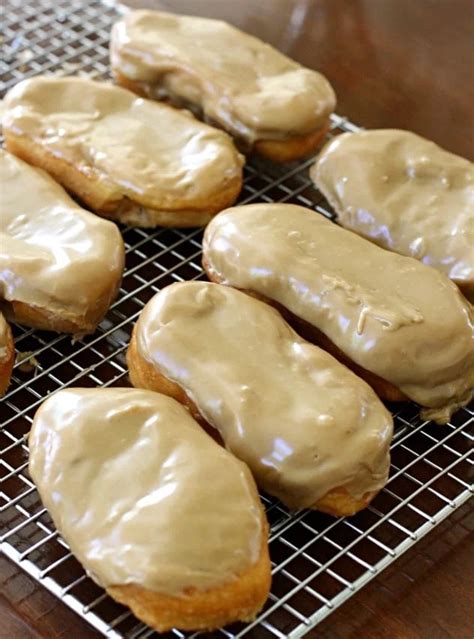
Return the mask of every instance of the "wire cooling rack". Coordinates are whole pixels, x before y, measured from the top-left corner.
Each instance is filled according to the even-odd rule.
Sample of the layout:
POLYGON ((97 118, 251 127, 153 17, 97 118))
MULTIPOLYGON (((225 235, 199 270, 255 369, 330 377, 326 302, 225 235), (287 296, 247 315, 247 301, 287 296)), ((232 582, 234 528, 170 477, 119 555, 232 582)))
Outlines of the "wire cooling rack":
MULTIPOLYGON (((27 437, 35 411, 46 395, 64 387, 128 386, 125 353, 132 327, 144 305, 161 288, 175 281, 203 278, 200 264, 202 231, 162 230, 122 229, 127 252, 126 269, 118 298, 95 334, 72 344, 70 337, 13 326, 17 350, 27 357, 15 366, 11 387, 1 404, 0 461, 2 551, 108 638, 142 639, 159 636, 108 597, 85 573, 55 530, 27 473, 27 437)), ((212 637, 284 638, 301 637, 469 498, 471 491, 470 478, 473 412, 468 407, 459 411, 448 425, 440 426, 421 421, 415 404, 406 404, 394 410, 395 426, 390 480, 385 488, 367 509, 351 518, 335 519, 313 511, 288 512, 279 502, 263 497, 271 527, 270 547, 273 570, 272 593, 262 613, 252 624, 240 624, 206 635, 212 637)), ((108 77, 108 41, 111 24, 116 20, 119 8, 97 1, 8 0, 4 11, 3 54, 0 64, 2 93, 21 79, 41 73, 86 74, 95 77, 108 77)), ((245 182, 240 202, 270 201, 300 203, 332 219, 330 207, 309 181, 307 170, 311 160, 282 168, 252 159, 245 169, 245 182)), ((330 135, 358 129, 344 118, 334 116, 330 135)), ((185 637, 180 631, 172 631, 167 637, 185 637)))

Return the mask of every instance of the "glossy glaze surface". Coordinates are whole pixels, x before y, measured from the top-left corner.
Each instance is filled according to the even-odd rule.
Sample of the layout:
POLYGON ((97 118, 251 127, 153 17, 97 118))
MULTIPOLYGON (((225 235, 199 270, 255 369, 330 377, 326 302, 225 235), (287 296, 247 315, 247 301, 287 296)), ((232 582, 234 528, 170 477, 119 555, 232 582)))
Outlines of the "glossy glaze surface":
POLYGON ((157 393, 126 388, 116 389, 63 389, 44 402, 36 415, 29 440, 30 454, 29 469, 43 502, 73 552, 94 579, 103 586, 134 584, 165 594, 182 595, 190 588, 205 590, 233 580, 257 561, 262 543, 263 514, 253 479, 245 466, 212 440, 177 401, 157 393))
POLYGON ((474 164, 442 149, 433 143, 408 131, 386 129, 343 134, 332 141, 324 148, 310 172, 311 177, 334 208, 342 225, 388 249, 413 257, 441 271, 462 288, 474 296, 474 164))
POLYGON ((0 149, 0 173, 1 177, 0 202, 0 298, 10 302, 22 302, 28 305, 45 309, 62 317, 85 316, 92 327, 104 314, 115 296, 124 266, 124 248, 121 236, 116 226, 79 207, 56 182, 44 172, 27 164, 9 153, 0 149))
POLYGON ((303 340, 290 328, 278 313, 267 305, 233 289, 205 282, 185 282, 166 287, 147 304, 137 323, 137 344, 140 355, 183 388, 205 419, 218 430, 228 449, 248 464, 260 486, 292 507, 309 507, 334 488, 344 487, 356 498, 380 489, 386 481, 389 463, 388 448, 392 433, 392 419, 371 388, 327 353, 303 340))
POLYGON ((412 259, 386 251, 329 221, 307 208, 286 204, 259 204, 232 208, 222 212, 207 227, 204 239, 204 256, 209 269, 225 284, 255 291, 279 303, 296 315, 319 329, 354 362, 393 384, 410 398, 433 410, 425 412, 426 415, 444 422, 455 408, 468 402, 474 387, 474 345, 472 308, 450 281, 439 272, 412 259))
POLYGON ((188 112, 137 97, 127 90, 105 83, 77 77, 56 78, 39 76, 22 82, 12 89, 5 98, 4 128, 17 135, 30 137, 47 151, 65 160, 91 180, 98 180, 109 192, 109 198, 119 201, 125 196, 150 208, 182 209, 187 206, 192 209, 201 205, 240 175, 243 159, 237 152, 230 138, 224 133, 199 122, 188 112))
POLYGON ((221 21, 149 11, 135 11, 125 16, 112 30, 111 61, 114 71, 135 82, 151 97, 162 98, 168 95, 196 106, 203 111, 205 116, 233 134, 250 142, 260 139, 280 139, 312 133, 321 127, 335 107, 335 95, 329 83, 321 74, 303 67, 267 44, 221 21))

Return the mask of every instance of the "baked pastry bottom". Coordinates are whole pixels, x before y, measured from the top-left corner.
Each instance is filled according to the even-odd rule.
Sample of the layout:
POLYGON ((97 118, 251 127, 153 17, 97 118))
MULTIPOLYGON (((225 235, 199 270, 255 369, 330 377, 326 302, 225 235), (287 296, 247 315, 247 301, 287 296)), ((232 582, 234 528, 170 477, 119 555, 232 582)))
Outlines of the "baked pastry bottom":
MULTIPOLYGON (((154 366, 148 362, 139 354, 136 341, 136 329, 134 329, 127 353, 127 361, 130 379, 134 387, 155 391, 172 397, 187 407, 192 415, 215 440, 222 444, 224 444, 217 430, 203 418, 198 409, 180 386, 160 373, 154 366)), ((355 498, 343 487, 335 487, 309 508, 338 517, 353 515, 367 506, 377 493, 376 491, 366 493, 360 498, 355 498)))
POLYGON ((286 163, 305 158, 313 153, 321 146, 330 127, 330 120, 328 119, 321 128, 309 134, 302 136, 295 136, 282 140, 261 139, 255 142, 253 149, 256 153, 276 163, 286 163))
MULTIPOLYGON (((61 312, 51 311, 47 309, 17 301, 7 302, 3 300, 0 304, 6 318, 19 324, 41 330, 51 331, 61 333, 70 333, 74 335, 83 335, 93 333, 102 319, 102 316, 98 318, 90 315, 80 315, 74 314, 67 310, 61 312)), ((107 309, 105 309, 103 315, 106 313, 107 309)))
POLYGON ((0 361, 0 396, 3 396, 8 388, 15 359, 15 352, 13 336, 10 328, 7 324, 6 333, 6 342, 4 347, 6 351, 5 356, 0 361))
POLYGON ((267 599, 271 581, 271 566, 268 551, 268 525, 262 516, 263 529, 261 550, 257 562, 233 581, 218 587, 205 591, 191 590, 181 597, 170 596, 154 592, 135 584, 111 586, 106 588, 109 595, 119 602, 129 607, 137 617, 161 633, 176 628, 187 630, 213 630, 237 621, 250 622, 256 617, 267 599))

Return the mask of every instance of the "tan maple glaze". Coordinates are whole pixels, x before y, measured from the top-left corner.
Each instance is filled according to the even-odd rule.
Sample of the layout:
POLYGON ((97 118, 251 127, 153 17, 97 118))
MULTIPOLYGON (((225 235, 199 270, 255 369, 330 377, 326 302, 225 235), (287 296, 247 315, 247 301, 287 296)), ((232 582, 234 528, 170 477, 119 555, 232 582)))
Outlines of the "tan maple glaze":
POLYGON ((171 595, 182 595, 195 590, 205 590, 232 581, 257 561, 262 544, 263 512, 252 476, 246 466, 213 441, 177 401, 154 392, 127 388, 110 389, 69 389, 60 391, 46 400, 36 414, 29 440, 30 454, 29 469, 44 504, 73 552, 94 579, 103 586, 137 584, 156 592, 171 595))
POLYGON ((324 148, 310 172, 312 178, 334 208, 342 225, 388 249, 413 257, 441 271, 456 283, 470 298, 474 300, 474 164, 441 148, 432 142, 410 132, 401 130, 375 130, 339 135, 324 148))
POLYGON ((136 341, 139 354, 162 374, 182 387, 207 422, 217 429, 228 449, 247 463, 261 487, 291 507, 310 507, 332 489, 344 487, 355 499, 380 488, 386 483, 389 465, 388 449, 392 433, 392 418, 370 387, 324 351, 300 338, 274 309, 234 289, 206 282, 186 282, 171 285, 159 292, 143 309, 136 326, 136 341))
POLYGON ((0 302, 20 302, 66 316, 75 315, 87 316, 91 331, 105 313, 117 291, 124 265, 124 249, 122 237, 115 225, 92 214, 78 206, 56 182, 43 171, 33 167, 5 151, 0 149, 0 302))
POLYGON ((206 228, 203 249, 208 268, 225 284, 254 291, 276 302, 321 331, 354 362, 396 386, 408 397, 425 407, 424 416, 444 423, 456 408, 466 404, 472 396, 474 383, 474 345, 472 307, 449 280, 439 272, 411 258, 391 253, 344 229, 306 208, 287 204, 259 204, 231 208, 218 215, 206 228))
POLYGON ((82 78, 37 77, 20 83, 6 95, 3 127, 17 135, 30 137, 51 153, 73 165, 87 177, 93 178, 107 185, 118 201, 125 196, 147 207, 158 209, 193 209, 200 206, 241 174, 243 159, 236 150, 229 136, 196 120, 189 112, 175 109, 166 105, 139 98, 129 91, 106 83, 82 78))
POLYGON ((113 71, 138 84, 147 95, 159 99, 169 96, 199 107, 205 117, 250 143, 260 139, 283 139, 313 133, 324 125, 335 106, 335 94, 326 78, 317 72, 303 67, 267 44, 222 21, 152 11, 141 10, 128 13, 113 27, 111 39, 111 62, 113 71))

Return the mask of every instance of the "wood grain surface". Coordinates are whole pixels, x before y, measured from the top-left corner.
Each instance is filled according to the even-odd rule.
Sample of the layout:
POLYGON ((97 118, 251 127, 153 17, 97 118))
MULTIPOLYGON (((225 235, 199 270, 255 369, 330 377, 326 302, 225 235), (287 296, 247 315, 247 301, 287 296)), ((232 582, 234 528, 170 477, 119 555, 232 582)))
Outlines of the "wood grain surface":
MULTIPOLYGON (((411 129, 470 159, 474 160, 474 138, 472 134, 472 114, 474 103, 474 2, 470 0, 166 0, 151 2, 128 2, 134 6, 146 6, 184 13, 222 18, 268 41, 307 66, 320 70, 330 79, 338 95, 338 111, 364 127, 399 127, 411 129)), ((307 636, 324 639, 472 639, 474 633, 474 506, 467 504, 457 511, 311 632, 307 636)), ((0 637, 11 639, 45 638, 92 639, 100 635, 8 560, 0 558, 0 637)))

